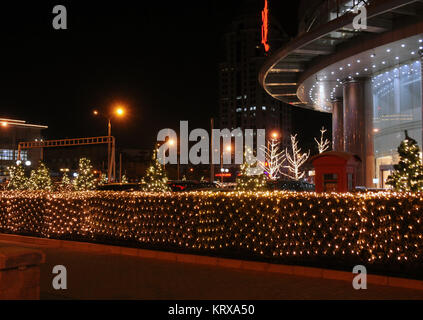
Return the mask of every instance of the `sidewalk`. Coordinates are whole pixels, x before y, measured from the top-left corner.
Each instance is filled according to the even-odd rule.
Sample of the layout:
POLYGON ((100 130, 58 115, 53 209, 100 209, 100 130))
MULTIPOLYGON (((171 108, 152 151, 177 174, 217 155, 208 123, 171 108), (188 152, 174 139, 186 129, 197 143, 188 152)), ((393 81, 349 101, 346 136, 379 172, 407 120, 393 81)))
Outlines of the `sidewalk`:
MULTIPOLYGON (((39 245, 24 245, 16 243, 16 245, 39 249, 46 253, 46 262, 41 268, 41 299, 225 299, 380 299, 423 299, 423 291, 388 287, 369 284, 367 290, 356 291, 352 288, 352 284, 344 281, 339 281, 234 269, 230 269, 222 267, 198 265, 187 263, 118 255, 83 252, 71 249, 57 248, 49 248, 39 245), (68 276, 68 290, 60 291, 54 290, 52 286, 53 275, 52 270, 55 265, 66 265, 68 276)), ((13 245, 13 242, 0 242, 0 246, 13 245)))

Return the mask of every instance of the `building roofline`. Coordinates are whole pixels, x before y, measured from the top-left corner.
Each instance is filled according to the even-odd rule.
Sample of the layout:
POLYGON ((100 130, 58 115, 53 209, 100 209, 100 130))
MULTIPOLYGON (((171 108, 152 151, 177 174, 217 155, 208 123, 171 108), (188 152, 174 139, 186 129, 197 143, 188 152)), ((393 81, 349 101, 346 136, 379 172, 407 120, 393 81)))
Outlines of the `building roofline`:
MULTIPOLYGON (((308 103, 299 99, 297 94, 300 84, 300 80, 303 80, 308 68, 312 65, 311 61, 315 58, 323 55, 326 59, 334 53, 333 47, 329 45, 324 46, 318 43, 325 37, 329 37, 331 33, 339 31, 351 27, 355 15, 350 12, 330 21, 307 33, 303 33, 292 40, 286 45, 275 52, 266 60, 259 72, 259 82, 266 92, 275 99, 283 101, 294 106, 299 106, 305 108, 309 108, 318 111, 323 111, 308 103), (302 70, 301 65, 305 66, 302 70)), ((372 19, 384 14, 414 3, 420 3, 416 0, 376 0, 367 6, 368 22, 371 26, 372 19)), ((362 33, 356 32, 352 38, 340 39, 345 43, 352 40, 362 33)), ((374 24, 377 25, 376 19, 374 24)))

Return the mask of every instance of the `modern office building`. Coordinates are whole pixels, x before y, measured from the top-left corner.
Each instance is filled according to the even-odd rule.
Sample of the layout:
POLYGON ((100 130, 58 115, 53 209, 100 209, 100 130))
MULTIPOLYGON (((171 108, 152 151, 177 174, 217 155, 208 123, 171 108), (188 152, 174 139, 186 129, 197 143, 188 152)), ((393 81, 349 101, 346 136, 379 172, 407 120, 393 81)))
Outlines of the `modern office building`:
POLYGON ((333 113, 333 150, 353 153, 362 160, 357 173, 357 184, 369 187, 387 187, 385 182, 393 167, 398 162, 397 147, 405 137, 404 130, 422 146, 422 69, 421 64, 423 45, 423 2, 408 0, 368 0, 364 1, 320 0, 301 1, 299 13, 299 35, 269 57, 260 72, 259 81, 269 95, 294 107, 301 107, 323 112, 333 113), (354 28, 353 23, 360 13, 365 19, 357 22, 367 22, 367 25, 361 24, 362 28, 354 28))
MULTIPOLYGON (((221 129, 225 128, 232 129, 238 128, 245 129, 265 129, 269 133, 274 130, 280 132, 284 142, 288 142, 291 131, 291 116, 290 107, 284 103, 267 95, 257 80, 258 73, 265 60, 265 52, 261 44, 261 28, 262 22, 260 12, 258 11, 254 14, 242 14, 235 19, 223 37, 223 46, 224 50, 223 61, 219 67, 219 120, 217 124, 221 129)), ((272 20, 270 24, 270 40, 272 46, 279 47, 288 39, 280 25, 272 20)))
MULTIPOLYGON (((22 120, 17 120, 0 118, 0 182, 2 182, 9 177, 8 167, 15 164, 18 159, 18 146, 19 142, 26 142, 40 140, 42 139, 42 130, 48 128, 47 126, 30 124, 22 120)), ((21 160, 23 164, 27 166, 36 165, 42 156, 40 149, 32 149, 30 150, 22 150, 21 155, 21 160)))

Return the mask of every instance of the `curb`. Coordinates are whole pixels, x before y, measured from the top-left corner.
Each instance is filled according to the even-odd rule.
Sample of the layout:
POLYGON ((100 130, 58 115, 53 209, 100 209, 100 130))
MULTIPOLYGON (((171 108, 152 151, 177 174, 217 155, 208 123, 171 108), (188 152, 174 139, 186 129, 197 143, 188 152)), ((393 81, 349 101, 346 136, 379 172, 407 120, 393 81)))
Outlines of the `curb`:
MULTIPOLYGON (((7 234, 0 234, 0 241, 19 243, 23 244, 36 245, 39 247, 60 248, 106 254, 112 254, 126 256, 132 256, 178 262, 245 270, 289 275, 352 282, 354 274, 349 272, 309 267, 273 264, 264 262, 247 261, 232 259, 186 254, 141 249, 115 246, 82 242, 33 237, 7 234)), ((423 281, 410 279, 367 274, 367 283, 377 285, 394 287, 408 289, 423 290, 423 281)))

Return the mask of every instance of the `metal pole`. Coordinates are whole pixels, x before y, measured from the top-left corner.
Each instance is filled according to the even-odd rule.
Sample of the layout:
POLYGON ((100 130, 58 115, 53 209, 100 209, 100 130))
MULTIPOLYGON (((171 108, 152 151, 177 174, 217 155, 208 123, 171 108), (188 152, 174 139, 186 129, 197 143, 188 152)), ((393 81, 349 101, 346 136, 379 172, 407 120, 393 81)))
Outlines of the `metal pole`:
POLYGON ((180 166, 179 161, 179 157, 178 155, 177 162, 177 179, 179 182, 180 178, 180 166))
POLYGON ((213 183, 214 181, 214 172, 213 155, 213 134, 214 124, 214 120, 215 119, 211 118, 211 137, 210 156, 210 183, 213 183))
POLYGON ((112 143, 112 168, 113 170, 112 175, 112 179, 114 183, 116 180, 116 159, 115 155, 116 147, 116 141, 114 137, 113 136, 112 143))
POLYGON ((108 146, 108 183, 111 183, 112 176, 112 172, 111 155, 111 121, 112 120, 108 119, 108 139, 109 137, 108 146))
POLYGON ((220 171, 221 177, 221 183, 223 183, 223 146, 222 144, 221 153, 221 162, 220 160, 221 164, 221 171, 220 169, 221 173, 220 171))
POLYGON ((122 153, 120 153, 120 157, 119 161, 120 165, 119 168, 119 182, 122 183, 122 153))
POLYGON ((164 171, 166 171, 166 167, 165 156, 165 150, 163 147, 163 167, 164 171))
POLYGON ((22 145, 18 144, 18 151, 17 160, 20 161, 21 159, 21 146, 22 145))

